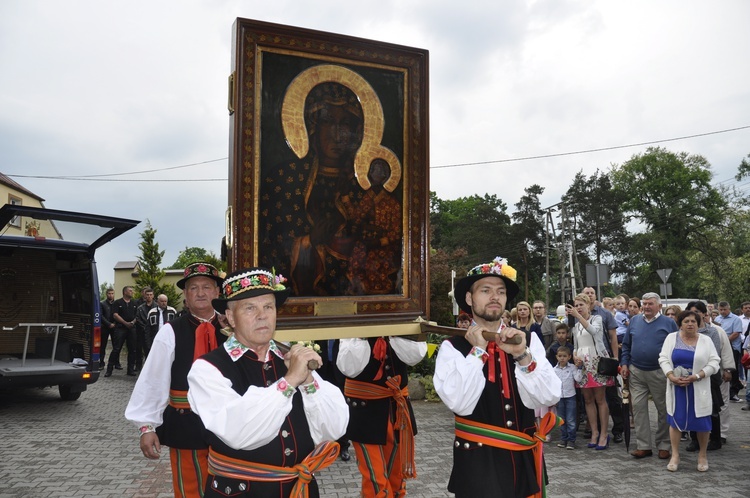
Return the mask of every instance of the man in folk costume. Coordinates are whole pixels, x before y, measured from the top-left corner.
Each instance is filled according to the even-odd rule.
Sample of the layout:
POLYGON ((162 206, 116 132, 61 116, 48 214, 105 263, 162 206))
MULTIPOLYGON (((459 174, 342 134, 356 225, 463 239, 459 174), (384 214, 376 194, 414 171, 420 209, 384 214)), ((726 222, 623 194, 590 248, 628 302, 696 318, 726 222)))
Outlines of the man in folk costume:
POLYGON ((492 262, 474 267, 455 286, 455 299, 462 310, 473 315, 473 321, 464 337, 454 337, 443 342, 439 350, 434 378, 435 389, 443 401, 457 416, 453 453, 454 463, 447 489, 458 498, 543 496, 546 478, 542 456, 542 448, 546 433, 561 422, 551 412, 543 418, 540 427, 536 427, 534 409, 556 404, 561 394, 561 383, 547 359, 543 345, 535 334, 531 334, 531 343, 527 348, 525 332, 502 325, 502 315, 507 303, 517 295, 516 272, 505 259, 497 258, 492 262), (499 334, 494 341, 489 341, 481 334, 485 331, 499 334))
POLYGON ((346 377, 344 391, 349 408, 350 420, 346 436, 352 441, 362 479, 362 498, 401 497, 406 494, 405 478, 416 478, 414 438, 417 428, 411 404, 408 397, 408 366, 416 365, 425 356, 427 349, 426 342, 419 342, 394 336, 364 339, 341 339, 336 365, 346 377))
POLYGON ((175 497, 189 498, 202 496, 207 474, 208 445, 203 436, 204 427, 198 415, 193 412, 187 398, 188 385, 187 374, 196 359, 214 349, 226 340, 226 336, 221 333, 220 316, 215 310, 211 302, 219 296, 219 285, 223 282, 217 269, 208 263, 193 263, 185 269, 183 278, 176 283, 182 290, 190 312, 164 325, 156 334, 149 355, 126 408, 125 417, 136 424, 140 433, 140 447, 145 457, 158 460, 162 445, 169 446, 175 497))
POLYGON ((277 310, 290 294, 283 284, 287 280, 261 267, 236 271, 223 282, 223 299, 214 300, 215 309, 225 312, 233 332, 224 344, 195 362, 188 375, 188 400, 209 431, 208 477, 204 497, 243 496, 256 498, 319 497, 319 491, 313 472, 325 468, 335 461, 339 451, 337 439, 344 434, 349 417, 343 395, 338 387, 322 379, 314 369, 323 364, 320 356, 313 349, 297 343, 284 355, 272 338, 275 333, 277 310))

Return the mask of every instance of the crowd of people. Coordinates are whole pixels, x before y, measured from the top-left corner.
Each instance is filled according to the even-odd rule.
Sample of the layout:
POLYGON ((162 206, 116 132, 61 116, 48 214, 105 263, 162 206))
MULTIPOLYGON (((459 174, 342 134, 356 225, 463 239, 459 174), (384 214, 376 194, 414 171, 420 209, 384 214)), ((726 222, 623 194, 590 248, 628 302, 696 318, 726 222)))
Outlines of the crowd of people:
MULTIPOLYGON (((124 416, 138 428, 140 451, 149 459, 159 458, 163 445, 169 447, 175 496, 320 496, 314 476, 338 458, 348 462, 350 441, 361 478, 361 497, 405 496, 408 480, 417 476, 414 441, 418 426, 409 400, 408 369, 426 356, 426 342, 402 337, 365 337, 288 345, 274 341, 277 311, 291 293, 284 277, 264 268, 241 269, 223 278, 211 264, 191 264, 178 284, 185 294, 185 311, 177 314, 163 295, 154 300, 152 289, 142 289, 142 303, 136 303, 130 286, 117 301, 111 288, 102 304, 104 326, 113 343, 105 377, 117 368, 122 344, 128 344, 128 372, 139 376, 124 416)), ((729 425, 728 402, 738 402, 748 358, 740 353, 750 349, 750 302, 742 304, 741 316, 733 314, 728 303, 690 302, 685 310, 672 306, 663 308, 657 293, 646 293, 639 299, 621 295, 599 301, 593 288, 585 288, 551 318, 543 301, 512 303, 519 290, 513 269, 502 257, 472 268, 455 286, 455 298, 461 310, 456 325, 465 332, 442 342, 438 350, 433 381, 438 395, 455 416, 453 467, 447 489, 458 497, 497 496, 544 496, 547 480, 543 453, 553 434, 560 434, 556 447, 577 450, 577 433, 583 432, 587 451, 603 451, 622 441, 625 425, 632 422, 622 408, 622 384, 628 386, 635 442, 631 455, 638 460, 657 454, 671 472, 680 468, 680 447, 697 454, 696 470, 708 471, 708 452, 722 448, 729 425), (648 400, 656 407, 656 431, 652 433, 648 400)), ((749 395, 742 410, 750 411, 749 395)))
MULTIPOLYGON (((657 454, 660 459, 669 460, 666 470, 677 471, 680 464, 680 443, 686 441, 686 452, 698 452, 696 469, 701 472, 709 470, 707 452, 718 450, 726 443, 730 421, 728 403, 744 401, 739 398, 750 362, 750 302, 742 302, 739 314, 734 314, 728 302, 708 303, 698 300, 688 303, 684 310, 678 305, 663 306, 659 294, 648 292, 639 299, 622 294, 597 301, 594 289, 589 287, 559 310, 554 342, 548 344, 537 323, 529 327, 547 347, 547 358, 562 381, 563 394, 556 411, 566 420, 558 447, 576 450, 576 432, 582 430, 589 441, 586 447, 601 450, 608 448, 610 437, 605 435, 609 425, 613 442, 622 442, 623 422, 620 387, 626 382, 631 403, 632 421, 636 444, 631 454, 636 460, 657 454), (618 359, 619 371, 614 375, 602 375, 601 358, 618 359), (652 434, 649 401, 656 407, 656 431, 652 434)), ((750 394, 746 394, 742 411, 750 411, 750 394)))
POLYGON ((134 299, 134 287, 125 285, 122 290, 122 298, 115 300, 115 290, 111 287, 106 289, 106 299, 101 302, 101 355, 99 365, 100 371, 106 368, 105 377, 110 377, 115 369, 122 370, 120 358, 123 347, 127 347, 127 368, 126 375, 135 376, 141 369, 150 349, 157 332, 164 324, 174 319, 177 315, 176 309, 169 305, 167 296, 161 293, 155 301, 153 288, 147 287, 142 288, 140 298, 134 299), (108 360, 105 360, 105 352, 110 338, 112 342, 112 351, 108 360))

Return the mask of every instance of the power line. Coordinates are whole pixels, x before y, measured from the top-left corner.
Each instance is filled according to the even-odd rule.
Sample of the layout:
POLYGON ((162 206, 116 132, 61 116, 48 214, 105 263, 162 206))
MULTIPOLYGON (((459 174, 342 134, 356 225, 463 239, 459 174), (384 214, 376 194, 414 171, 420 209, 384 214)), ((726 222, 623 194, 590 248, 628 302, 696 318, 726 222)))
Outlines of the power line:
MULTIPOLYGON (((745 126, 672 138, 631 144, 550 154, 476 162, 431 166, 430 169, 441 169, 468 166, 524 161, 583 154, 656 144, 726 133, 743 130, 750 129, 750 125, 745 126)), ((154 179, 137 180, 139 179, 116 180, 111 177, 142 174, 173 170, 201 165, 216 162, 225 161, 229 157, 225 157, 184 165, 130 172, 93 175, 67 176, 26 175, 8 174, 5 175, 12 178, 22 178, 45 179, 78 181, 78 180, 101 181, 128 181, 132 182, 147 181, 153 181, 154 179)), ((197 179, 175 179, 169 178, 169 182, 227 181, 227 178, 197 179)))
MULTIPOLYGON (((47 179, 64 180, 93 180, 101 178, 141 174, 166 171, 179 169, 227 160, 229 158, 225 157, 217 159, 209 160, 200 162, 177 166, 147 170, 119 173, 115 173, 94 175, 64 176, 24 175, 14 175, 10 174, 5 176, 21 178, 47 179)), ((226 181, 226 179, 195 179, 191 180, 187 179, 170 179, 170 181, 226 181)), ((154 181, 150 179, 141 180, 133 179, 131 180, 96 180, 99 181, 154 181)))
POLYGON ((155 178, 147 179, 106 179, 94 178, 72 177, 31 176, 10 175, 5 175, 12 178, 13 176, 20 177, 29 178, 58 180, 63 181, 67 180, 72 181, 87 181, 110 182, 146 182, 167 181, 171 183, 180 182, 227 182, 226 178, 183 179, 178 178, 176 179, 168 178, 170 179, 159 179, 155 178))
POLYGON ((631 144, 584 150, 533 156, 479 162, 452 164, 453 165, 431 166, 430 169, 440 169, 467 166, 522 161, 583 154, 597 152, 627 148, 681 140, 731 132, 740 130, 749 129, 750 125, 735 128, 697 134, 673 138, 631 144))

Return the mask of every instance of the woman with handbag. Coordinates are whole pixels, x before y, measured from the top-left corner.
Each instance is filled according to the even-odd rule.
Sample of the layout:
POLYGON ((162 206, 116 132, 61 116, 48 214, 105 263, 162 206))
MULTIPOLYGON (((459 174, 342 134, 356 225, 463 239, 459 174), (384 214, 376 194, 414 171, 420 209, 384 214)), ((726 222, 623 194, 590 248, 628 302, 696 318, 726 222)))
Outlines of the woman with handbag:
POLYGON ((573 328, 574 349, 574 364, 583 371, 582 381, 577 384, 581 389, 583 394, 587 416, 592 433, 590 441, 587 446, 599 450, 606 450, 609 445, 609 437, 607 433, 609 410, 605 395, 605 387, 614 386, 614 376, 617 372, 617 361, 610 358, 603 341, 604 332, 601 317, 590 313, 590 301, 588 295, 580 294, 575 297, 573 305, 566 305, 566 313, 575 318, 576 322, 573 328))
POLYGON ((670 334, 665 338, 659 357, 659 363, 667 379, 666 400, 672 456, 666 469, 673 472, 678 469, 680 436, 682 431, 696 431, 699 447, 697 470, 701 472, 708 470, 707 447, 712 424, 711 420, 712 404, 710 376, 719 370, 720 358, 711 339, 706 335, 697 333, 702 321, 700 316, 693 311, 683 311, 677 317, 678 331, 670 334))

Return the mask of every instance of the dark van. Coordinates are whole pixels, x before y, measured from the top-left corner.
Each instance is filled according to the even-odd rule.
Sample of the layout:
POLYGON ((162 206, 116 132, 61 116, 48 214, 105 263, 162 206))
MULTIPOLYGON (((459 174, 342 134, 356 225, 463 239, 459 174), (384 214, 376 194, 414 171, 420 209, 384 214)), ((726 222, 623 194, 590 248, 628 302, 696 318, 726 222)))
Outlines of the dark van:
POLYGON ((97 248, 136 226, 138 221, 88 214, 14 205, 4 205, 0 210, 0 339, 0 389, 57 386, 63 400, 76 400, 87 387, 98 380, 101 336, 100 294, 94 253, 97 248))

